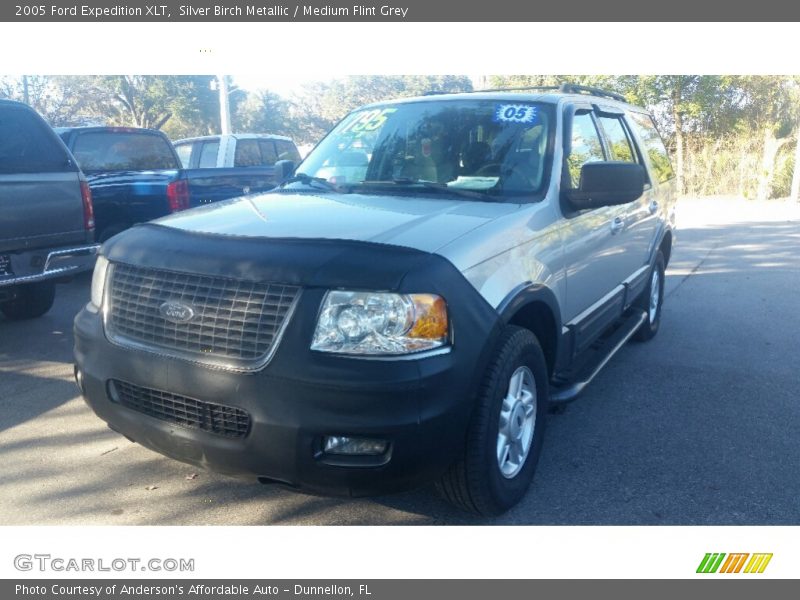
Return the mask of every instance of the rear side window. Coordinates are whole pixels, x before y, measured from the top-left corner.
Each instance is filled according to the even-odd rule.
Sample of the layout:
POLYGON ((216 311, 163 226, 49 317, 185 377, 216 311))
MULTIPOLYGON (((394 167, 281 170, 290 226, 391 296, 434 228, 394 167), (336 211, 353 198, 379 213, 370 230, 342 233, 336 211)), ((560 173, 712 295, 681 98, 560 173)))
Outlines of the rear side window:
POLYGON ((261 154, 257 140, 253 139, 237 140, 234 161, 234 167, 253 167, 261 165, 261 154))
POLYGON ((183 144, 175 145, 176 152, 183 167, 184 168, 190 168, 190 163, 192 151, 192 144, 188 143, 183 144))
POLYGON ((179 168, 169 142, 164 138, 158 135, 133 132, 89 132, 78 135, 74 145, 73 152, 81 168, 86 172, 132 170, 169 170, 179 168))
POLYGON ((627 130, 620 117, 614 117, 600 116, 598 119, 602 128, 605 133, 611 155, 609 160, 629 162, 638 162, 627 130))
POLYGON ((262 164, 266 166, 271 166, 278 160, 275 145, 272 140, 260 140, 259 145, 262 157, 262 164))
POLYGON ((277 152, 277 160, 290 160, 296 163, 300 162, 301 158, 297 149, 293 142, 284 140, 275 140, 275 144, 277 152))
POLYGON ((36 115, 25 108, 0 108, 0 172, 11 173, 63 172, 76 170, 70 163, 68 156, 48 130, 48 126, 36 115))
POLYGON ((629 113, 633 126, 642 142, 647 153, 656 177, 659 182, 664 182, 674 178, 674 173, 671 163, 662 139, 656 128, 652 118, 648 115, 637 113, 629 113))
POLYGON ((213 168, 217 166, 217 158, 220 144, 219 141, 212 141, 203 143, 199 159, 198 168, 213 168))

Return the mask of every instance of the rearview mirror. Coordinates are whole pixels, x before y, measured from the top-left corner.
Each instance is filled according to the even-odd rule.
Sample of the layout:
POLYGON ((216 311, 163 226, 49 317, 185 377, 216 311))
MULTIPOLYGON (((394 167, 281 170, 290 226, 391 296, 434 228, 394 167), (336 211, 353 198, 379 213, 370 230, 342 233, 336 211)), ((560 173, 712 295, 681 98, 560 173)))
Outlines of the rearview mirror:
POLYGON ((581 168, 580 183, 578 189, 569 189, 564 192, 567 200, 575 210, 591 209, 606 206, 626 204, 639 198, 644 193, 645 171, 642 165, 628 162, 608 161, 585 163, 581 168))
POLYGON ((275 180, 276 184, 282 183, 294 175, 296 166, 293 160, 279 160, 274 164, 275 174, 275 180))

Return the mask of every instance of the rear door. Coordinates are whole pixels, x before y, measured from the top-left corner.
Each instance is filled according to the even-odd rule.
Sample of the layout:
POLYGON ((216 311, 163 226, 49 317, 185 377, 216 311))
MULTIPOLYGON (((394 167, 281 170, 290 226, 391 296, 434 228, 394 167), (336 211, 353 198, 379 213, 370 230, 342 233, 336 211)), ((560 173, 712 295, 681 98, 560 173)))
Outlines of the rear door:
MULTIPOLYGON (((654 190, 651 182, 646 181, 644 194, 634 201, 619 207, 619 218, 625 223, 618 237, 621 251, 619 257, 623 271, 623 279, 630 289, 627 295, 628 305, 645 287, 649 260, 650 241, 654 235, 657 218, 654 206, 654 190)), ((639 164, 645 167, 643 156, 635 142, 629 126, 626 122, 622 111, 598 108, 597 121, 605 136, 609 160, 639 164)))
POLYGON ((50 247, 84 242, 86 238, 78 169, 61 142, 46 122, 33 111, 23 106, 0 104, 0 251, 50 247))
POLYGON ((648 183, 643 204, 647 217, 647 225, 639 228, 640 244, 649 247, 648 258, 661 234, 660 230, 668 222, 674 223, 674 210, 676 195, 675 175, 665 146, 652 118, 649 114, 631 111, 628 115, 628 120, 644 161, 649 164, 648 175, 648 183))

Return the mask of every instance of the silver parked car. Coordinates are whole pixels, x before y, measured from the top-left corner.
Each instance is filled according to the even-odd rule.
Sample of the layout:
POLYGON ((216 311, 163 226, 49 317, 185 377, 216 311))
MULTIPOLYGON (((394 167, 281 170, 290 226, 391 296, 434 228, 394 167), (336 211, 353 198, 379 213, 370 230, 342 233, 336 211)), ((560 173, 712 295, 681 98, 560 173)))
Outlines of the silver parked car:
POLYGON ((541 450, 548 403, 573 399, 628 339, 650 340, 659 330, 665 270, 674 242, 674 181, 669 159, 650 115, 611 92, 564 85, 560 88, 428 96, 369 105, 346 116, 297 168, 296 174, 274 191, 187 212, 136 227, 106 243, 95 271, 91 301, 75 320, 76 375, 87 402, 116 431, 170 457, 219 471, 325 494, 366 495, 405 489, 433 481, 455 505, 482 514, 498 514, 521 500, 531 482, 541 450))

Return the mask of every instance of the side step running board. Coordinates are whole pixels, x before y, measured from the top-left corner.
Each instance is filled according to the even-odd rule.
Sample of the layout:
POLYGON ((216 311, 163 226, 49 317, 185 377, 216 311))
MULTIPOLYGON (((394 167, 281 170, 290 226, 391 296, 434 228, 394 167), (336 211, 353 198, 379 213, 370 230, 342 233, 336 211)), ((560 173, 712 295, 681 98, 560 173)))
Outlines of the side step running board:
POLYGON ((602 341, 601 346, 592 352, 597 354, 591 358, 574 378, 563 386, 551 387, 550 394, 550 401, 554 403, 568 402, 576 398, 581 392, 595 377, 615 354, 621 349, 647 319, 647 313, 643 311, 637 311, 627 318, 609 337, 602 341))

